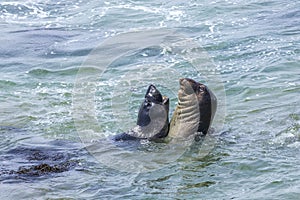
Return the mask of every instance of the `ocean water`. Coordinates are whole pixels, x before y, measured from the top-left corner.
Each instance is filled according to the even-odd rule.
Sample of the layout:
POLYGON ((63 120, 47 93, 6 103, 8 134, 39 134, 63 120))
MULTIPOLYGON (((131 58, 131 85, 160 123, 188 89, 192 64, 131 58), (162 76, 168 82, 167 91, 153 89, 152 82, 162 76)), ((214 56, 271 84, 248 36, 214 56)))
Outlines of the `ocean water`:
POLYGON ((295 0, 285 1, 280 0, 266 1, 251 0, 203 1, 114 1, 70 1, 37 0, 13 1, 5 0, 0 2, 0 138, 0 199, 216 199, 300 199, 300 109, 299 105, 300 85, 300 2, 295 0), (215 130, 203 143, 185 147, 146 143, 141 148, 120 150, 105 140, 111 135, 128 130, 134 126, 139 106, 149 83, 155 84, 163 94, 170 97, 170 117, 174 110, 177 100, 178 81, 179 77, 190 77, 207 84, 218 97, 218 110, 213 126, 215 130), (68 167, 59 173, 23 174, 13 172, 43 163, 68 167))

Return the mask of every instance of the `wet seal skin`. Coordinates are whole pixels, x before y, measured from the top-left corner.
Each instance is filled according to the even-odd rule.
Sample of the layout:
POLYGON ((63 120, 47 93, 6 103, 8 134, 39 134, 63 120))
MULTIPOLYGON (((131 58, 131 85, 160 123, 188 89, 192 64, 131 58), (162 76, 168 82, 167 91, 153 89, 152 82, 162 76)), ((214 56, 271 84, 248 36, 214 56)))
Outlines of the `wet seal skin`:
POLYGON ((168 116, 169 110, 169 98, 165 96, 162 96, 158 89, 152 84, 148 88, 147 93, 146 91, 145 97, 139 109, 137 121, 136 126, 128 132, 119 134, 113 137, 113 140, 117 141, 124 140, 129 140, 144 139, 155 140, 159 139, 164 138, 168 135, 169 127, 169 120, 168 116))
POLYGON ((168 135, 169 139, 176 138, 182 138, 195 137, 200 134, 206 135, 209 130, 211 124, 213 120, 216 110, 217 104, 217 100, 214 94, 209 90, 207 86, 192 79, 187 78, 183 78, 179 80, 180 88, 178 92, 178 103, 171 120, 170 124, 169 133, 168 135))
POLYGON ((76 169, 80 169, 81 161, 79 157, 80 156, 85 154, 85 149, 80 149, 79 145, 69 141, 61 140, 55 140, 53 141, 48 141, 45 143, 40 144, 36 146, 28 144, 16 144, 16 146, 3 153, 0 157, 1 161, 5 160, 5 163, 1 163, 0 168, 0 182, 13 181, 32 181, 37 180, 41 178, 53 177, 53 175, 76 169))

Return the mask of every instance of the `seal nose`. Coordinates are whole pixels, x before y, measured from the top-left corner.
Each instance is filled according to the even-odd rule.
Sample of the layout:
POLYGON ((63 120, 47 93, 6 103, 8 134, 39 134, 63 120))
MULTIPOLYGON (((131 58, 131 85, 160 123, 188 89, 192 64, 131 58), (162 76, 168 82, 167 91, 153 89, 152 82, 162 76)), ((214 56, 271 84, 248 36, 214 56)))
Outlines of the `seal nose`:
POLYGON ((179 80, 179 84, 182 85, 183 85, 183 83, 185 79, 186 78, 180 78, 179 80))

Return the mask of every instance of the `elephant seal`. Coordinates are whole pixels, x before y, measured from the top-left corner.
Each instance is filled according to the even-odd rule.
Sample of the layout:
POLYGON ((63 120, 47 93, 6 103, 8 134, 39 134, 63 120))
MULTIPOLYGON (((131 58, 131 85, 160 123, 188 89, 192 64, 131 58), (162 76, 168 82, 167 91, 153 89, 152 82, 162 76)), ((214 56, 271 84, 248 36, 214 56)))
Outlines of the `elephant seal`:
POLYGON ((169 120, 168 116, 169 110, 169 98, 165 96, 162 96, 158 89, 153 85, 151 84, 148 88, 147 92, 146 92, 144 100, 141 105, 139 109, 137 121, 136 126, 128 132, 119 134, 113 137, 113 140, 117 141, 124 140, 147 139, 153 140, 163 138, 168 135, 169 125, 169 120))
MULTIPOLYGON (((86 157, 86 150, 82 148, 82 144, 71 141, 59 139, 51 140, 42 137, 32 136, 17 142, 0 154, 0 185, 2 181, 32 181, 37 180, 41 177, 45 178, 52 177, 52 178, 61 173, 68 171, 81 169, 85 162, 83 158, 86 157)), ((17 131, 24 135, 24 130, 18 128, 14 128, 6 131, 17 131)), ((0 132, 3 127, 0 126, 0 132)), ((6 132, 12 134, 11 132, 6 132)))
POLYGON ((207 133, 212 122, 216 111, 217 104, 217 100, 214 94, 204 84, 200 83, 188 78, 183 78, 179 80, 180 86, 178 93, 178 103, 171 120, 170 125, 168 137, 171 138, 187 138, 191 136, 196 137, 197 133, 201 132, 203 136, 207 133))

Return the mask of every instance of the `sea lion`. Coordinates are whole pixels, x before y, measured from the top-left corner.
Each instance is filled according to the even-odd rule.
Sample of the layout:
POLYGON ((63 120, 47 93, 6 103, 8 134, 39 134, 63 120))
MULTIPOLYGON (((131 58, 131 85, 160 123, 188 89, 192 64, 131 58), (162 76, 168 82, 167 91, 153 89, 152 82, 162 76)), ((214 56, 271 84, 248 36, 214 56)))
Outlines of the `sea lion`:
POLYGON ((207 86, 194 80, 188 78, 184 78, 179 80, 180 86, 178 93, 178 105, 177 105, 171 120, 170 124, 168 138, 187 138, 191 136, 195 136, 201 132, 203 136, 207 133, 213 120, 216 110, 217 104, 217 100, 214 94, 209 90, 207 86))
POLYGON ((168 116, 169 110, 169 98, 165 96, 162 96, 158 89, 152 84, 148 88, 147 93, 146 91, 145 97, 139 109, 137 121, 136 126, 128 132, 119 134, 113 137, 113 140, 117 141, 124 140, 147 139, 153 140, 163 138, 167 136, 169 128, 169 120, 168 116))

